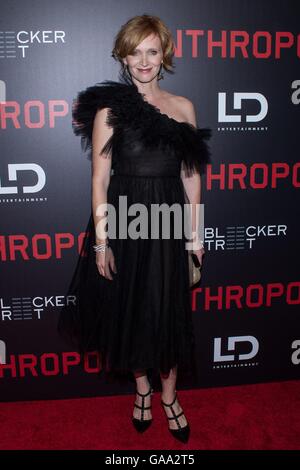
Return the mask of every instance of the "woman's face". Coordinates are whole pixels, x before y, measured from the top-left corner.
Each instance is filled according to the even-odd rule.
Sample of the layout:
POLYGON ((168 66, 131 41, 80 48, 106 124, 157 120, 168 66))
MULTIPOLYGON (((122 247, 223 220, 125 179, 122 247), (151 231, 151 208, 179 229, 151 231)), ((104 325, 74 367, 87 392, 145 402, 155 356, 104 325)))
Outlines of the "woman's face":
POLYGON ((132 53, 126 56, 123 62, 127 65, 132 76, 137 80, 144 83, 152 81, 158 74, 160 69, 161 64, 163 60, 163 53, 160 38, 152 33, 140 43, 132 53))

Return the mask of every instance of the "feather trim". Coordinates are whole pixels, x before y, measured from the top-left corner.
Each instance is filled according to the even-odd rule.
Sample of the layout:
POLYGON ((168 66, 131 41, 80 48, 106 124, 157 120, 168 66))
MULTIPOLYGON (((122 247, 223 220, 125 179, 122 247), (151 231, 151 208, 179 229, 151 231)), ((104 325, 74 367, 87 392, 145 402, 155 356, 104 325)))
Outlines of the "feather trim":
POLYGON ((200 173, 205 173, 206 165, 211 163, 211 151, 207 141, 211 138, 212 134, 211 128, 203 128, 195 127, 188 123, 183 123, 187 126, 182 126, 181 133, 179 132, 181 143, 180 147, 181 149, 181 155, 183 166, 185 173, 188 177, 193 175, 196 172, 200 173))
POLYGON ((75 135, 81 137, 81 147, 84 152, 92 149, 92 142, 93 124, 97 111, 104 108, 109 108, 106 122, 108 126, 113 128, 114 132, 102 149, 101 154, 111 152, 113 145, 113 141, 120 130, 120 119, 122 111, 122 102, 128 101, 128 92, 131 91, 127 84, 109 80, 105 80, 78 93, 76 100, 73 101, 72 115, 73 119, 72 126, 75 135))
MULTIPOLYGON (((182 163, 187 176, 191 176, 196 171, 201 173, 205 172, 206 165, 210 162, 211 154, 207 141, 211 136, 211 128, 197 128, 186 122, 179 122, 161 113, 156 107, 145 101, 135 84, 118 82, 110 80, 105 80, 78 93, 72 112, 73 118, 72 126, 75 134, 81 137, 81 146, 83 151, 92 150, 92 135, 94 118, 99 109, 108 108, 107 125, 113 129, 113 133, 101 150, 101 154, 113 153, 117 159, 121 132, 133 130, 132 135, 132 140, 139 139, 147 149, 158 147, 167 151, 173 150, 182 163)), ((131 134, 127 132, 127 140, 129 143, 131 134)))

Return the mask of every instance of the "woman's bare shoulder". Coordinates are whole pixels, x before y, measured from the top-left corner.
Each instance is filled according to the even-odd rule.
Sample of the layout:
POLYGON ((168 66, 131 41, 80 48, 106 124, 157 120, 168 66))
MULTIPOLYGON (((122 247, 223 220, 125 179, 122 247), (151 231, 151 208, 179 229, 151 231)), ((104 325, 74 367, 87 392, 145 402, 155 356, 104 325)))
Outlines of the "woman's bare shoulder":
POLYGON ((195 108, 193 102, 185 96, 172 94, 172 93, 165 91, 166 95, 165 94, 165 99, 169 102, 170 106, 174 111, 175 114, 178 113, 178 115, 183 117, 183 120, 189 122, 195 126, 196 126, 196 121, 195 108))

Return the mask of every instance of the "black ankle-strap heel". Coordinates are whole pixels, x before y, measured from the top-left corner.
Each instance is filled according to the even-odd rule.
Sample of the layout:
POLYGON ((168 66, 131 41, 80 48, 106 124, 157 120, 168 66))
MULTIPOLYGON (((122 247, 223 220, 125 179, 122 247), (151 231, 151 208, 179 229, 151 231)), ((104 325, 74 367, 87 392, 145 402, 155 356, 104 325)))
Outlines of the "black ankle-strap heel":
POLYGON ((190 427, 188 422, 186 426, 182 427, 179 422, 178 418, 183 415, 185 415, 183 411, 176 415, 175 410, 174 412, 173 406, 177 399, 177 394, 175 390, 175 396, 172 402, 173 403, 168 404, 164 402, 161 400, 162 405, 170 408, 173 415, 172 417, 167 417, 168 420, 175 420, 178 427, 178 429, 171 429, 169 428, 170 433, 177 439, 182 442, 186 443, 188 441, 190 433, 190 427))
POLYGON ((134 406, 135 407, 141 410, 141 419, 138 419, 134 417, 132 417, 132 421, 134 426, 137 431, 141 433, 148 429, 152 422, 152 418, 150 419, 145 420, 144 417, 144 410, 151 409, 152 405, 151 405, 147 407, 144 406, 145 402, 145 397, 146 397, 153 394, 153 389, 150 387, 149 391, 145 394, 142 394, 136 390, 136 394, 142 397, 142 404, 141 406, 136 403, 135 401, 134 406))

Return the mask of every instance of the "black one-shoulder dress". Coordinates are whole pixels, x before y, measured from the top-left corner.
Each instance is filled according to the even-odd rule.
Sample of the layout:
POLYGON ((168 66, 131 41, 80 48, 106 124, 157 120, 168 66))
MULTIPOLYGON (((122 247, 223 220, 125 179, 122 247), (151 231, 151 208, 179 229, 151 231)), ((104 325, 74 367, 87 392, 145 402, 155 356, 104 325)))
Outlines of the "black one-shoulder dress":
MULTIPOLYGON (((76 295, 76 304, 71 304, 62 309, 58 325, 59 332, 65 337, 71 338, 72 342, 82 354, 91 351, 98 351, 100 360, 100 370, 121 374, 130 371, 151 370, 167 373, 176 365, 185 372, 191 371, 195 360, 195 340, 191 304, 191 291, 189 286, 188 255, 184 234, 180 239, 174 237, 164 238, 160 232, 158 238, 109 238, 115 258, 117 273, 112 273, 113 280, 108 280, 99 274, 95 261, 95 229, 91 210, 85 238, 68 293, 76 295)), ((182 208, 188 200, 180 174, 182 163, 188 177, 196 170, 202 174, 212 155, 206 141, 211 137, 211 128, 196 128, 187 122, 179 122, 160 112, 158 108, 147 102, 134 83, 106 80, 79 92, 73 108, 73 131, 80 137, 83 151, 91 150, 93 123, 97 109, 109 108, 107 123, 114 130, 103 150, 112 157, 112 170, 107 195, 107 202, 115 207, 117 216, 125 209, 119 207, 119 196, 126 196, 127 207, 135 203, 143 204, 150 210, 151 204, 180 204, 182 208)), ((135 218, 128 215, 128 225, 135 218)))

